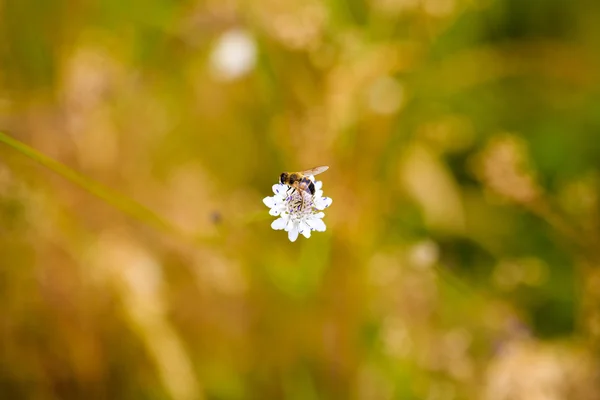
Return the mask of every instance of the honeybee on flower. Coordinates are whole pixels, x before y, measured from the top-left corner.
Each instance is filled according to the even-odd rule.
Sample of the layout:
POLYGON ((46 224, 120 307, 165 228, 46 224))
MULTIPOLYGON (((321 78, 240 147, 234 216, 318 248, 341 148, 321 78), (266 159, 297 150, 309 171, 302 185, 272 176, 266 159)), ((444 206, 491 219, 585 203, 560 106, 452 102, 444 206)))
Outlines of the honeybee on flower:
POLYGON ((314 176, 327 170, 328 166, 322 166, 299 172, 285 172, 280 175, 279 183, 272 186, 274 196, 263 198, 264 204, 270 208, 269 215, 280 216, 270 226, 275 230, 286 230, 290 241, 294 242, 300 234, 307 238, 311 236, 312 231, 322 232, 326 230, 326 226, 322 219, 325 215, 322 211, 333 203, 330 197, 323 197, 322 181, 315 181, 314 176))

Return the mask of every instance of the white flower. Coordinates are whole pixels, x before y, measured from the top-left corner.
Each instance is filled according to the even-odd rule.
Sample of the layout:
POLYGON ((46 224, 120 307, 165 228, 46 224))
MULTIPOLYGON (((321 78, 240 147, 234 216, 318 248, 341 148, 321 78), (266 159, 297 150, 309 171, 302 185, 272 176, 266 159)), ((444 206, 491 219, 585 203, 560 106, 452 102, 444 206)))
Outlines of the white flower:
MULTIPOLYGON (((269 214, 280 217, 271 223, 271 227, 275 230, 285 230, 288 234, 289 241, 294 242, 300 233, 308 239, 311 235, 311 231, 315 231, 322 232, 326 230, 326 226, 322 219, 325 215, 322 211, 332 204, 332 199, 327 197, 323 197, 322 182, 316 180, 314 196, 304 192, 293 191, 289 186, 282 184, 276 184, 272 187, 275 195, 271 197, 267 197, 263 199, 264 204, 270 208, 269 214), (304 196, 304 203, 302 206, 302 200, 301 196, 304 196)), ((314 177, 310 176, 313 181, 314 177)))
POLYGON ((224 81, 231 81, 243 76, 252 70, 255 67, 257 50, 254 38, 247 31, 235 29, 227 32, 220 37, 211 53, 210 60, 212 71, 217 78, 224 81))

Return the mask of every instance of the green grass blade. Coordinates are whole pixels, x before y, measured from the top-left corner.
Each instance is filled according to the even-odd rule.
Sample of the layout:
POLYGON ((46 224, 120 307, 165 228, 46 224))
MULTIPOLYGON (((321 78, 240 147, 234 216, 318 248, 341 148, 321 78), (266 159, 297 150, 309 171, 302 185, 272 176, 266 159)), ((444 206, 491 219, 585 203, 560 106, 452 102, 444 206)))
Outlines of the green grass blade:
POLYGON ((141 204, 80 174, 54 159, 43 154, 31 147, 1 131, 0 133, 0 141, 18 152, 35 161, 71 182, 96 197, 133 218, 162 231, 173 233, 182 234, 178 230, 154 212, 141 204))

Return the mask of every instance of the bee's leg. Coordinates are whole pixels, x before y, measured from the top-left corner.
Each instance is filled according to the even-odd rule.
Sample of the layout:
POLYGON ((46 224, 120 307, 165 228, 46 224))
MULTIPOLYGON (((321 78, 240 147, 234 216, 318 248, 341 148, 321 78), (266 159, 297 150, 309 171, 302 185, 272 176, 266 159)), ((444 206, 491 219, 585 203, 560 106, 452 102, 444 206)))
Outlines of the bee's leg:
POLYGON ((304 206, 304 196, 306 192, 303 190, 298 190, 299 195, 300 193, 301 201, 300 210, 303 210, 304 206))

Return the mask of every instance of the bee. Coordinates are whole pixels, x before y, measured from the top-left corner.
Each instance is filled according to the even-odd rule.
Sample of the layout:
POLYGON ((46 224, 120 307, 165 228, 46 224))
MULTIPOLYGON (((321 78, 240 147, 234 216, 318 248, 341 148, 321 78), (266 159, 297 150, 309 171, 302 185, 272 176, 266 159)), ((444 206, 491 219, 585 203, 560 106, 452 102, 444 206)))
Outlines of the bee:
POLYGON ((316 190, 313 180, 308 177, 311 175, 313 176, 324 172, 330 167, 326 166, 320 166, 314 168, 298 172, 283 172, 280 176, 280 183, 287 185, 291 188, 299 192, 301 196, 301 208, 303 208, 304 198, 303 191, 314 196, 316 190))

